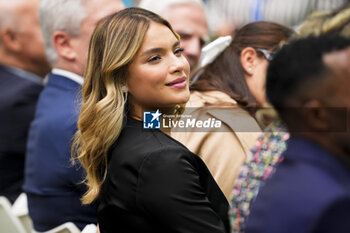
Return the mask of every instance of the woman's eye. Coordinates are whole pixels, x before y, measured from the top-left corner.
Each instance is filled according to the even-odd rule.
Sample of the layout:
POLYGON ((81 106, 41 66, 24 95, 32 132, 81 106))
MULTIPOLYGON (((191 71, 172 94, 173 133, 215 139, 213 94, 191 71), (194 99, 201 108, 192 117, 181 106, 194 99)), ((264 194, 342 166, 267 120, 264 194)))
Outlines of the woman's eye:
POLYGON ((175 50, 174 54, 180 54, 178 55, 183 54, 181 53, 185 50, 183 48, 179 48, 175 50))
POLYGON ((148 58, 148 62, 152 62, 157 61, 162 58, 158 55, 156 56, 154 56, 149 59, 148 58))

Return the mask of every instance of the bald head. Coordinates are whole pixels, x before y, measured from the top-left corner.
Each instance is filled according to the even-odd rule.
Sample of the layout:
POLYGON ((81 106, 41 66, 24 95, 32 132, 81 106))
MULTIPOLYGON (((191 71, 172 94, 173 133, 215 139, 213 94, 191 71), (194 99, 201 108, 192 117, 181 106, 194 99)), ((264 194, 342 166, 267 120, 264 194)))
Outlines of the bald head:
POLYGON ((35 73, 38 75, 43 76, 49 72, 49 66, 46 60, 44 52, 44 46, 40 28, 38 14, 39 0, 0 0, 0 64, 17 67, 18 68, 35 73))
POLYGON ((344 76, 349 77, 350 77, 350 68, 349 64, 350 58, 350 47, 346 47, 345 49, 338 51, 334 51, 323 55, 322 59, 325 65, 331 69, 336 75, 336 76, 344 78, 344 76))
POLYGON ((180 35, 181 45, 184 50, 184 55, 188 61, 191 67, 191 71, 195 70, 197 67, 201 53, 201 50, 207 40, 208 34, 208 27, 205 13, 203 4, 201 0, 163 0, 156 4, 151 0, 142 0, 139 6, 146 9, 154 12, 160 15, 169 21, 175 31, 180 35))
POLYGON ((39 0, 34 1, 18 0, 9 1, 7 0, 0 0, 0 13, 1 11, 0 18, 0 29, 1 29, 6 26, 12 26, 17 23, 18 23, 18 17, 15 17, 24 12, 25 14, 26 10, 26 9, 30 8, 33 3, 37 1, 37 6, 39 1, 39 0))
POLYGON ((169 8, 173 7, 174 5, 181 4, 193 4, 197 5, 203 9, 204 7, 202 0, 166 0, 158 1, 157 4, 154 4, 154 0, 141 0, 138 6, 146 9, 160 15, 165 18, 166 18, 166 16, 165 11, 169 8))

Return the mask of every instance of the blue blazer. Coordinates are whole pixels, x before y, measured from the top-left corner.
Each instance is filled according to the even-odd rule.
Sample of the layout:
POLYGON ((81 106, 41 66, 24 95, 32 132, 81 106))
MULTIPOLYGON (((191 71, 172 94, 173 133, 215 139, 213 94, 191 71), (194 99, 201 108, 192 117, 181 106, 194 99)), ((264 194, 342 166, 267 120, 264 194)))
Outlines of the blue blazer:
POLYGON ((79 111, 79 101, 78 99, 81 88, 80 84, 62 76, 51 74, 48 83, 42 92, 39 99, 34 120, 31 125, 27 147, 25 178, 24 189, 28 195, 29 213, 33 220, 35 230, 40 231, 46 231, 63 223, 69 221, 73 222, 81 229, 87 224, 92 223, 96 223, 97 210, 96 205, 86 206, 82 205, 80 199, 86 189, 85 185, 81 183, 85 173, 81 167, 71 165, 71 155, 70 153, 72 138, 77 129, 77 122, 79 111))
POLYGON ((309 141, 299 138, 292 137, 287 143, 287 149, 284 155, 284 161, 277 167, 276 172, 266 183, 259 193, 256 200, 253 204, 251 214, 248 218, 247 223, 246 233, 310 233, 323 232, 338 233, 342 232, 346 233, 350 232, 350 167, 319 146, 309 141))
POLYGON ((29 126, 33 118, 38 97, 42 89, 43 89, 42 80, 38 77, 31 79, 30 76, 34 77, 35 76, 27 72, 0 65, 0 195, 6 196, 12 203, 22 191, 24 173, 25 151, 29 126))

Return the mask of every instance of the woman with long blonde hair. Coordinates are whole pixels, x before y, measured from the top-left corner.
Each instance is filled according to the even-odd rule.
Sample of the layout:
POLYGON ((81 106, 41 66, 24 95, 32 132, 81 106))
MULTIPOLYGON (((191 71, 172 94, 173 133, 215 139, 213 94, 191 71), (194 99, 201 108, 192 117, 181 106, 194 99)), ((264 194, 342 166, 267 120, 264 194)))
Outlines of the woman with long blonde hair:
POLYGON ((145 111, 150 112, 155 123, 163 109, 176 109, 178 105, 185 104, 189 97, 189 66, 182 54, 178 35, 174 32, 168 22, 152 12, 138 8, 127 8, 101 21, 94 31, 90 44, 88 61, 82 93, 82 106, 73 150, 87 173, 86 180, 88 190, 82 198, 83 203, 87 204, 99 199, 98 220, 101 232, 223 232, 227 232, 229 228, 227 217, 228 203, 202 160, 182 145, 158 129, 143 129, 142 117, 145 111))

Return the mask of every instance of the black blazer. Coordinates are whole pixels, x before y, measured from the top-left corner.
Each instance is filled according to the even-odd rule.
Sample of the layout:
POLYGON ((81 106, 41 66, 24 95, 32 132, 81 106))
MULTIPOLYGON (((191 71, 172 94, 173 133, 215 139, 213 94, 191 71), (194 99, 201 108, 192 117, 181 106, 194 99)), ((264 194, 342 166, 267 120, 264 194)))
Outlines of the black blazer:
POLYGON ((127 123, 110 153, 107 177, 102 186, 100 197, 100 204, 98 212, 98 217, 101 233, 132 232, 149 232, 156 233, 185 232, 202 233, 229 232, 229 226, 227 214, 228 208, 228 202, 211 175, 203 161, 181 144, 159 130, 142 129, 142 122, 127 117, 127 123))
POLYGON ((22 191, 21 185, 22 187, 24 176, 24 164, 27 138, 30 123, 33 119, 36 105, 39 95, 43 87, 40 78, 30 73, 12 68, 0 65, 0 195, 5 195, 12 203, 22 191))

